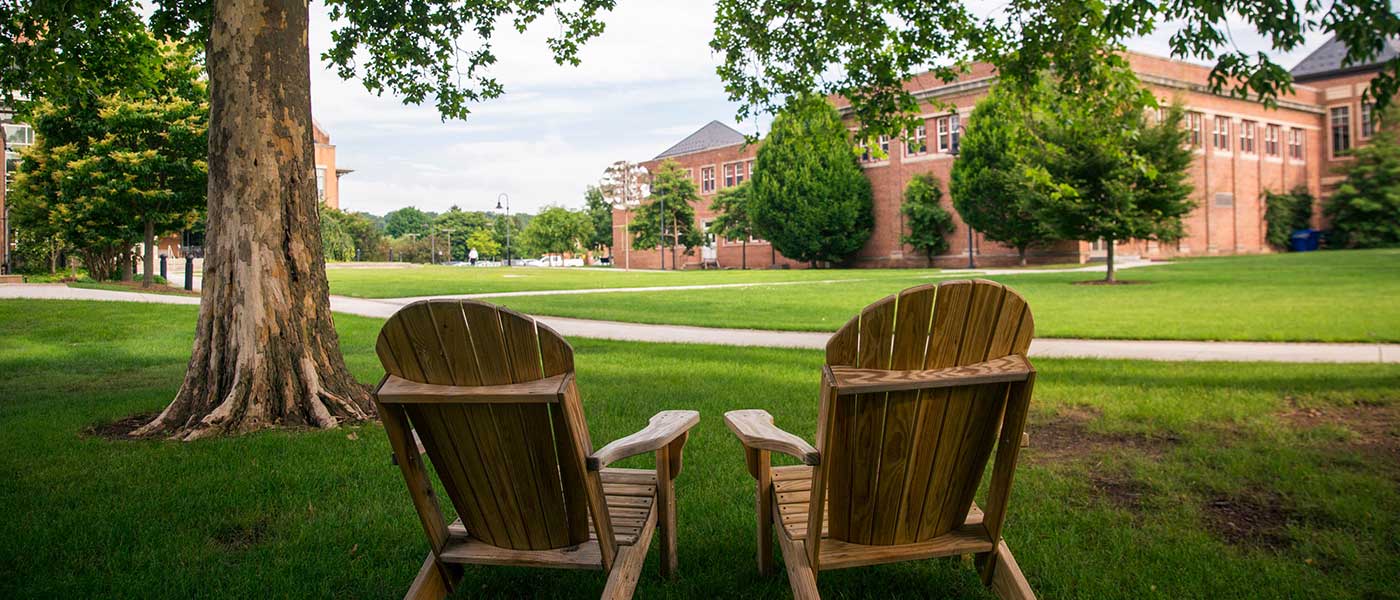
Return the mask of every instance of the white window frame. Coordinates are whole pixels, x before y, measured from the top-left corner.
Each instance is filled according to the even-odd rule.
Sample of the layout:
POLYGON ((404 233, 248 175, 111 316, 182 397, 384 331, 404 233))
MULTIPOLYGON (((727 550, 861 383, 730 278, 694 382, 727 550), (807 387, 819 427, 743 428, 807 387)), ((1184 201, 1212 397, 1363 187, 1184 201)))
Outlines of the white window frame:
POLYGON ((922 124, 915 127, 912 133, 906 138, 905 150, 906 156, 919 156, 926 155, 929 149, 927 141, 927 124, 922 124))
POLYGON ((1352 136, 1349 105, 1328 107, 1328 137, 1331 155, 1335 159, 1341 157, 1352 148, 1352 136), (1338 148, 1339 132, 1345 148, 1338 148))
POLYGON ((319 200, 324 201, 326 198, 327 168, 323 166, 317 165, 315 169, 317 192, 317 196, 319 200))
POLYGON ((1242 154, 1256 154, 1256 149, 1255 145, 1257 125, 1256 121, 1242 120, 1240 127, 1240 150, 1242 154))
POLYGON ((1230 133, 1231 125, 1231 121, 1230 117, 1217 115, 1214 118, 1212 144, 1213 149, 1219 152, 1228 153, 1232 151, 1232 145, 1230 133))
POLYGON ((1374 135, 1375 123, 1374 107, 1372 103, 1362 102, 1360 106, 1360 122, 1359 139, 1369 139, 1374 135))
POLYGON ((715 176, 716 176, 714 164, 709 166, 701 167, 700 172, 700 186, 702 194, 711 193, 715 191, 716 181, 715 176))
POLYGON ((1202 147, 1203 137, 1203 114, 1199 112, 1186 112, 1186 125, 1188 133, 1188 143, 1191 147, 1198 148, 1202 147))
POLYGON ((1289 129, 1289 137, 1288 141, 1289 151, 1289 159, 1297 161, 1304 161, 1304 137, 1302 129, 1294 127, 1289 129))
POLYGON ((1267 156, 1276 157, 1280 156, 1280 136, 1281 126, 1277 124, 1265 124, 1264 147, 1264 154, 1267 156))
POLYGON ((736 163, 727 163, 722 166, 723 170, 723 187, 726 188, 737 185, 735 179, 736 163))

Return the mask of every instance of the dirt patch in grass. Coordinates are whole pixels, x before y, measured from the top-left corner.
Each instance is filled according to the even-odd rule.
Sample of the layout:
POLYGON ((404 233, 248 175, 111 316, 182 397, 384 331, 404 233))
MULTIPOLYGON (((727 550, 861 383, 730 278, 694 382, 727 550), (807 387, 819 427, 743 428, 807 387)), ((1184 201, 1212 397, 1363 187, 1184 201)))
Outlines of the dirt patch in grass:
POLYGON ((1087 427, 1087 423, 1098 418, 1099 414, 1096 410, 1085 407, 1073 407, 1063 410, 1051 420, 1032 424, 1028 427, 1029 445, 1025 450, 1026 459, 1033 462, 1048 463, 1073 461, 1118 452, 1125 448, 1134 450, 1153 458, 1160 457, 1181 441, 1171 434, 1151 435, 1128 433, 1107 433, 1092 431, 1087 427))
POLYGON ((1280 416, 1287 423, 1295 428, 1305 430, 1327 425, 1343 428, 1353 434, 1350 439, 1339 443, 1343 448, 1354 451, 1396 473, 1400 474, 1400 405, 1359 404, 1350 406, 1299 407, 1290 399, 1291 408, 1280 416))
POLYGON ((197 291, 189 291, 170 285, 157 283, 148 288, 142 286, 140 279, 132 281, 111 280, 99 282, 84 281, 70 282, 70 287, 74 287, 94 289, 105 289, 117 291, 123 291, 169 295, 196 297, 202 295, 197 291))
POLYGON ((1247 494, 1215 494, 1206 501, 1203 507, 1204 516, 1210 531, 1232 546, 1250 548, 1277 550, 1287 548, 1291 543, 1286 530, 1288 524, 1295 516, 1295 511, 1284 498, 1271 490, 1247 494))
POLYGON ((1096 498, 1109 504, 1136 514, 1142 513, 1146 507, 1146 499, 1151 493, 1151 488, 1144 483, 1125 474, 1117 473, 1094 472, 1089 479, 1096 498))
POLYGON ((152 421, 159 413, 144 413, 126 417, 112 422, 91 426, 83 430, 83 436, 96 437, 108 440, 132 440, 139 439, 129 436, 131 432, 152 421))
POLYGON ((243 550, 259 544, 269 536, 270 530, 269 524, 265 518, 260 518, 250 523, 239 523, 222 527, 213 534, 212 539, 219 547, 229 550, 243 550))

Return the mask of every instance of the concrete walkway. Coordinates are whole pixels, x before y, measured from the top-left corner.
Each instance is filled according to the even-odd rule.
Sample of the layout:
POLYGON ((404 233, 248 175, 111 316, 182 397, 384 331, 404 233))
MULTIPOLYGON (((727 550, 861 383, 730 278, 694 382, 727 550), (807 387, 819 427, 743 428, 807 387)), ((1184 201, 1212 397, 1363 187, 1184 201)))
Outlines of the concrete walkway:
MULTIPOLYGON (((1261 342, 1214 342, 1129 340, 1035 339, 1030 350, 1031 356, 1178 361, 1230 361, 1360 363, 1400 363, 1400 344, 1265 343, 1261 342)), ((539 320, 566 336, 645 342, 682 343, 817 349, 823 348, 830 334, 822 332, 794 332, 641 324, 542 316, 539 320)), ((21 298, 145 302, 169 304, 198 305, 199 299, 194 297, 74 288, 56 284, 0 284, 0 298, 21 298)), ((405 299, 365 299, 331 296, 331 307, 336 312, 385 319, 411 300, 405 299)))

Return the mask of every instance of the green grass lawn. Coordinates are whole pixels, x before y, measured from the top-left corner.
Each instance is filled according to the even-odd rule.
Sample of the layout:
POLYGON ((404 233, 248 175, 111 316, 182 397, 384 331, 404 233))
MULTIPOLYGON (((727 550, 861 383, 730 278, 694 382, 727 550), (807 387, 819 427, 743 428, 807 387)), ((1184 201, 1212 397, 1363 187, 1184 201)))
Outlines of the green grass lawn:
MULTIPOLYGON (((404 592, 427 548, 381 428, 375 424, 318 432, 277 431, 200 442, 110 441, 83 435, 87 427, 162 408, 177 390, 188 355, 196 309, 188 306, 0 300, 0 504, 0 597, 396 597, 404 592)), ((1399 366, 1041 360, 1028 448, 1017 478, 1005 535, 1036 591, 1045 598, 1393 598, 1400 586, 1399 366)), ((660 408, 695 408, 702 412, 678 480, 680 575, 674 582, 658 579, 654 549, 637 590, 640 598, 789 598, 783 575, 760 579, 754 569, 752 490, 740 449, 721 421, 723 411, 743 407, 766 408, 782 426, 812 438, 821 355, 811 351, 573 340, 590 428, 597 445, 640 428, 660 408)), ((827 572, 818 581, 826 597, 990 598, 968 566, 955 559, 827 572)), ((471 567, 462 597, 590 597, 601 591, 603 577, 595 573, 471 567)), ((371 347, 379 321, 336 315, 348 364, 363 382, 381 374, 371 347)))
POLYGON ((900 269, 840 270, 625 271, 619 268, 481 268, 434 266, 407 268, 330 268, 327 272, 332 294, 366 298, 389 298, 433 295, 478 294, 520 291, 681 286, 719 284, 806 282, 833 280, 868 280, 937 274, 937 269, 904 270, 900 269))
MULTIPOLYGON (((1259 341, 1400 342, 1400 250, 1326 252, 1185 260, 1175 264, 1121 271, 1120 279, 1147 282, 1141 285, 1085 286, 1071 284, 1102 277, 1091 273, 1035 273, 988 277, 1013 287, 1027 298, 1035 314, 1037 336, 1113 339, 1240 340, 1259 341)), ((880 277, 858 282, 680 291, 501 298, 500 302, 520 311, 533 314, 648 323, 786 330, 833 331, 869 303, 907 287, 940 280, 925 272, 880 271, 880 277)), ((832 278, 864 271, 825 271, 832 278)))

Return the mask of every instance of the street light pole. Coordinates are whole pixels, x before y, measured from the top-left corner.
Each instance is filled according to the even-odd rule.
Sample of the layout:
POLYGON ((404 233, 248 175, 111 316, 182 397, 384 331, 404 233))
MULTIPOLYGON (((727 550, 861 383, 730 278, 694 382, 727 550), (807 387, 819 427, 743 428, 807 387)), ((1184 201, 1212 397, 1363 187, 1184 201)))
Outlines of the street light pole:
POLYGON ((507 194, 503 192, 498 197, 497 210, 501 210, 503 203, 506 217, 506 266, 509 267, 511 260, 511 248, 510 235, 512 224, 510 220, 510 216, 509 199, 507 194))

